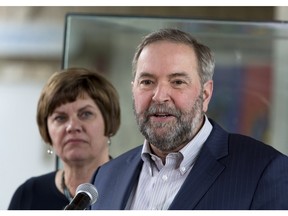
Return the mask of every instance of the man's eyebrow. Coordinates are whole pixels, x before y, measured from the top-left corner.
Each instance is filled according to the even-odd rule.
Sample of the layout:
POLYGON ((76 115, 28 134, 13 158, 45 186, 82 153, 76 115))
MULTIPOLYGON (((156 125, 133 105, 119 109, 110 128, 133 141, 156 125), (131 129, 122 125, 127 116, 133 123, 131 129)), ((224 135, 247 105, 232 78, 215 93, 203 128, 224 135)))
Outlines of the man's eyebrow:
POLYGON ((141 72, 139 76, 137 77, 139 78, 148 77, 153 78, 154 76, 154 75, 148 72, 141 72))
MULTIPOLYGON (((168 75, 168 79, 178 78, 182 77, 180 78, 184 78, 188 80, 191 80, 191 77, 185 72, 176 72, 168 75)), ((137 79, 144 78, 154 78, 155 76, 154 74, 147 72, 141 72, 138 77, 137 79)))
POLYGON ((169 78, 170 79, 180 77, 182 77, 190 80, 191 79, 189 75, 185 72, 175 72, 177 73, 173 73, 168 76, 169 78))

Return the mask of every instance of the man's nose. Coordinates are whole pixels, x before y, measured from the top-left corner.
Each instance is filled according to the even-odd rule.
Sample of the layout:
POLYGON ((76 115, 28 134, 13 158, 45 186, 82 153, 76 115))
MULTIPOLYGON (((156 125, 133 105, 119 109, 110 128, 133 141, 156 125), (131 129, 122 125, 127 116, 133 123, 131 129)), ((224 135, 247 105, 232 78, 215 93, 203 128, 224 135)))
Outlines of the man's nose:
POLYGON ((154 92, 154 96, 153 94, 152 100, 158 103, 163 103, 169 101, 171 99, 170 96, 170 89, 168 85, 166 84, 158 84, 155 89, 154 92))

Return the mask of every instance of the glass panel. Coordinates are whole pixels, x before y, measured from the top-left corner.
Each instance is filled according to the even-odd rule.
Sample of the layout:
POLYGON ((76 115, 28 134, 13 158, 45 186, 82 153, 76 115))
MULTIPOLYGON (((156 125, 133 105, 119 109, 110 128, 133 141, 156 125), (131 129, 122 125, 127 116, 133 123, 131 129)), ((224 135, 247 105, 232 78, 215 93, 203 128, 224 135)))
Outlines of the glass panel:
POLYGON ((120 97, 122 122, 120 130, 112 140, 111 155, 116 156, 133 147, 142 144, 144 139, 137 129, 132 108, 131 83, 132 77, 131 63, 135 49, 143 36, 155 30, 166 27, 175 27, 191 33, 198 39, 206 44, 215 52, 216 64, 214 79, 214 94, 209 107, 208 116, 215 120, 228 131, 248 135, 268 143, 284 153, 288 153, 288 137, 287 133, 288 117, 287 111, 288 99, 288 75, 287 71, 288 65, 287 57, 288 41, 288 24, 273 22, 244 22, 224 21, 150 17, 135 17, 70 14, 66 18, 66 25, 63 62, 63 67, 82 66, 96 69, 104 73, 119 91, 120 97))

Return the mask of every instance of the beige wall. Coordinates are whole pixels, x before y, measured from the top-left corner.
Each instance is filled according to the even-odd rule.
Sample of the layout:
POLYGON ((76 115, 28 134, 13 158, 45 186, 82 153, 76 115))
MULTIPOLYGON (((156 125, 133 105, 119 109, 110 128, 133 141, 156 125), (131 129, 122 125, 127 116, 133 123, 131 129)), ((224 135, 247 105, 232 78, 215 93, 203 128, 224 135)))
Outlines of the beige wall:
POLYGON ((4 21, 11 21, 11 19, 22 22, 29 21, 34 22, 38 19, 49 22, 62 20, 65 13, 70 12, 92 13, 107 14, 141 15, 160 16, 174 16, 183 17, 228 19, 247 20, 270 20, 274 18, 274 7, 195 7, 191 6, 181 7, 146 7, 108 7, 101 7, 97 6, 93 7, 80 7, 77 6, 73 7, 0 7, 0 19, 4 21))
MULTIPOLYGON (((78 13, 118 14, 125 15, 134 15, 139 16, 143 15, 154 16, 165 16, 188 17, 211 19, 253 20, 272 20, 274 16, 274 7, 0 7, 0 24, 6 23, 12 26, 30 25, 39 25, 43 26, 48 25, 59 29, 63 33, 65 14, 69 12, 78 13)), ((61 58, 62 54, 61 50, 62 46, 62 42, 58 40, 58 52, 53 56, 42 57, 42 55, 31 56, 23 55, 6 56, 0 55, 0 82, 7 78, 7 71, 11 71, 11 66, 15 73, 15 79, 23 78, 24 73, 26 78, 31 77, 31 78, 35 77, 35 73, 42 77, 47 78, 51 72, 58 70, 61 66, 61 58)), ((5 31, 5 27, 1 27, 0 31, 5 31)))

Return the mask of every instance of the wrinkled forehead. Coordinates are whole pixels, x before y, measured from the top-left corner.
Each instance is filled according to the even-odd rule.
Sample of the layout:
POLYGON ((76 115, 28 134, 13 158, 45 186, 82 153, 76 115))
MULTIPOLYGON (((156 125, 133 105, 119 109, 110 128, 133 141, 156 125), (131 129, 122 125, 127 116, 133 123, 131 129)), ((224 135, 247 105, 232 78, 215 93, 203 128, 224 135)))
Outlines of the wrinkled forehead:
POLYGON ((196 54, 193 48, 189 45, 183 43, 179 43, 167 41, 160 41, 147 45, 142 51, 139 57, 136 68, 136 72, 135 76, 138 77, 142 75, 140 74, 150 73, 152 74, 158 72, 162 74, 168 73, 168 75, 171 73, 175 74, 190 73, 194 75, 194 73, 198 74, 198 62, 196 54))

